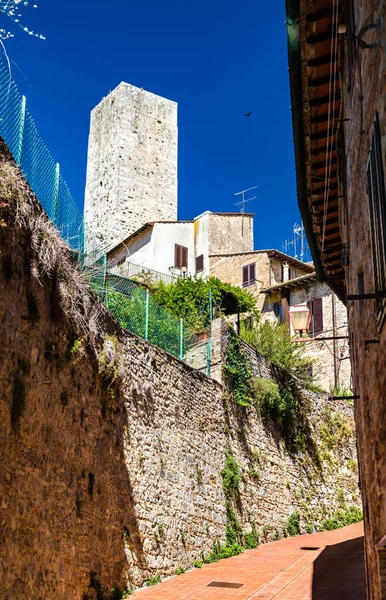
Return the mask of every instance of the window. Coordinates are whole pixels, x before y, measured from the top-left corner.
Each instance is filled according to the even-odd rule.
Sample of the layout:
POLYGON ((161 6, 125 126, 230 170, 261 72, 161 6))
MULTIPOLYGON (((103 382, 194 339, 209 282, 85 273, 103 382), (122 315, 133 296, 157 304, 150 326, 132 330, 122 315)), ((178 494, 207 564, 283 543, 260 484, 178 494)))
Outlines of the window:
POLYGON ((274 312, 280 324, 283 320, 282 315, 282 304, 280 303, 276 303, 278 304, 274 304, 274 312))
POLYGON ((242 272, 242 286, 245 287, 251 285, 255 283, 255 263, 251 263, 251 264, 244 266, 242 272))
POLYGON ((201 255, 197 257, 196 258, 196 273, 200 272, 204 270, 204 257, 205 256, 201 255))
POLYGON ((322 298, 317 298, 307 303, 311 313, 310 326, 310 333, 315 334, 319 333, 323 331, 323 302, 322 298))
POLYGON ((182 269, 183 267, 188 268, 188 248, 175 244, 175 248, 174 267, 177 268, 182 269))
MULTIPOLYGON (((381 137, 379 123, 379 118, 377 112, 374 122, 374 129, 370 151, 367 172, 367 190, 370 206, 370 221, 371 239, 374 274, 374 292, 380 292, 386 290, 386 213, 385 196, 384 175, 382 159, 381 137)), ((386 298, 376 299, 376 308, 378 327, 382 327, 386 314, 386 298)))
POLYGON ((292 276, 290 267, 289 267, 287 263, 284 265, 283 263, 281 266, 281 282, 284 282, 290 280, 292 276))

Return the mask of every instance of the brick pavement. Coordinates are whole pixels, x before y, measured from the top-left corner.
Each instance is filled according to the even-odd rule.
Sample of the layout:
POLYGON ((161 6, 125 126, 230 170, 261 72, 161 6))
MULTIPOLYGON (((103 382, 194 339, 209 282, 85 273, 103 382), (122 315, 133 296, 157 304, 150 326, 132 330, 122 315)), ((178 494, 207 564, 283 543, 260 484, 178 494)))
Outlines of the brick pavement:
POLYGON ((359 523, 334 531, 299 536, 265 544, 254 550, 249 550, 238 556, 223 560, 166 580, 155 586, 139 590, 130 597, 136 600, 327 600, 365 600, 365 583, 363 549, 363 524, 359 523), (244 585, 237 589, 228 589, 217 587, 207 587, 213 581, 239 583, 244 585))

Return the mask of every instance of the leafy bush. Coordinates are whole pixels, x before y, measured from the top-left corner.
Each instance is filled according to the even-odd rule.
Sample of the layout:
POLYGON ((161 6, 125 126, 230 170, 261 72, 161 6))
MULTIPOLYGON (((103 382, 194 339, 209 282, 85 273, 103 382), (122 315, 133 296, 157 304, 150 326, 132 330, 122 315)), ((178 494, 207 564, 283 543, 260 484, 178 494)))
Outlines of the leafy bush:
POLYGON ((152 586, 157 584, 161 582, 161 576, 158 574, 146 581, 146 585, 148 586, 152 586))
POLYGON ((229 452, 226 457, 225 465, 221 473, 223 481, 223 487, 224 493, 227 498, 230 497, 234 499, 238 498, 239 491, 240 475, 240 471, 239 466, 233 455, 229 452))
POLYGON ((259 543, 259 539, 257 534, 256 531, 252 531, 244 534, 244 544, 246 549, 254 549, 258 547, 259 543))
POLYGON ((209 294, 211 290, 215 317, 221 314, 224 309, 226 297, 230 295, 235 299, 239 312, 249 312, 257 316, 256 301, 250 293, 243 289, 220 281, 217 277, 210 277, 206 280, 199 278, 178 279, 176 283, 166 284, 162 281, 157 285, 152 287, 151 291, 156 302, 178 318, 183 318, 186 324, 192 331, 197 332, 205 331, 210 329, 209 299, 209 294))
POLYGON ((207 564, 219 561, 221 559, 227 558, 243 553, 243 547, 239 544, 236 543, 223 545, 223 547, 218 541, 214 543, 212 552, 203 560, 207 564))
POLYGON ((197 560, 195 561, 194 562, 194 567, 197 568, 202 568, 203 566, 203 565, 202 561, 197 560))
POLYGON ((322 528, 328 530, 332 530, 340 528, 355 523, 360 522, 363 518, 362 512, 355 506, 350 506, 346 509, 337 510, 335 514, 331 517, 324 520, 322 524, 322 528))
POLYGON ((297 452, 302 451, 306 451, 307 445, 310 441, 310 434, 307 422, 307 418, 309 410, 309 405, 306 400, 300 396, 299 392, 294 386, 290 387, 280 386, 273 381, 257 377, 253 379, 251 384, 252 394, 259 407, 262 419, 268 422, 273 422, 277 430, 282 436, 288 450, 297 452))
POLYGON ((304 344, 297 344, 292 342, 289 329, 285 324, 272 324, 267 321, 255 327, 250 327, 248 322, 241 322, 240 332, 240 336, 253 347, 270 362, 280 366, 294 376, 300 379, 303 385, 307 387, 312 386, 312 369, 315 360, 305 355, 305 349, 304 344))
POLYGON ((176 575, 180 575, 186 572, 186 568, 182 565, 179 567, 178 567, 175 573, 176 575))
POLYGON ((300 516, 298 512, 294 512, 289 518, 285 529, 288 536, 295 536, 300 534, 300 516))
POLYGON ((239 339, 232 329, 230 329, 230 340, 223 369, 225 377, 230 381, 234 396, 238 404, 245 406, 250 404, 251 400, 251 385, 252 373, 248 358, 241 348, 240 340, 239 339))

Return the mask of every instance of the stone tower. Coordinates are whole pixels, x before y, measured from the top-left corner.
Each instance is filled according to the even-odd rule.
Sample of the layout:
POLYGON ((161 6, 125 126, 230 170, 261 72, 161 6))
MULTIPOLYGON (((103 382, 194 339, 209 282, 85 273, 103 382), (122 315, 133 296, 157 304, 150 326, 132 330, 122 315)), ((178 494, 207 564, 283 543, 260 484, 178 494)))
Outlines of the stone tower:
POLYGON ((98 250, 108 251, 148 222, 158 220, 176 220, 177 213, 177 103, 123 82, 91 111, 85 201, 85 247, 86 253, 98 250))

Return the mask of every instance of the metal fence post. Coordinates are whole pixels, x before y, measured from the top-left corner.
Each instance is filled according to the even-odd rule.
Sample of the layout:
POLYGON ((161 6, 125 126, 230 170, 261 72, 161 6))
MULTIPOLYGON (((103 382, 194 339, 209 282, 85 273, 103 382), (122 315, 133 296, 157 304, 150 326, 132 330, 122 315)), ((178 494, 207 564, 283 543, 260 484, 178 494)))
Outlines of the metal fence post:
POLYGON ((149 333, 149 291, 147 287, 146 292, 146 303, 145 322, 145 340, 148 341, 149 333))
POLYGON ((103 258, 103 293, 106 306, 108 307, 108 296, 106 287, 107 271, 107 255, 108 254, 104 253, 103 258))
POLYGON ((211 375, 211 339, 209 338, 207 342, 207 374, 209 378, 211 375))
POLYGON ((26 108, 26 97, 22 96, 20 108, 20 121, 19 126, 18 143, 16 161, 20 168, 21 163, 24 135, 25 124, 26 108))
POLYGON ((212 295, 212 291, 210 287, 209 292, 209 312, 210 322, 212 322, 213 318, 213 310, 212 295))
POLYGON ((59 163, 56 163, 55 172, 54 190, 53 203, 53 223, 56 227, 57 223, 58 205, 59 195, 59 191, 60 171, 60 167, 59 163))
POLYGON ((180 318, 180 336, 179 353, 179 357, 181 361, 183 357, 183 320, 184 319, 180 318))

